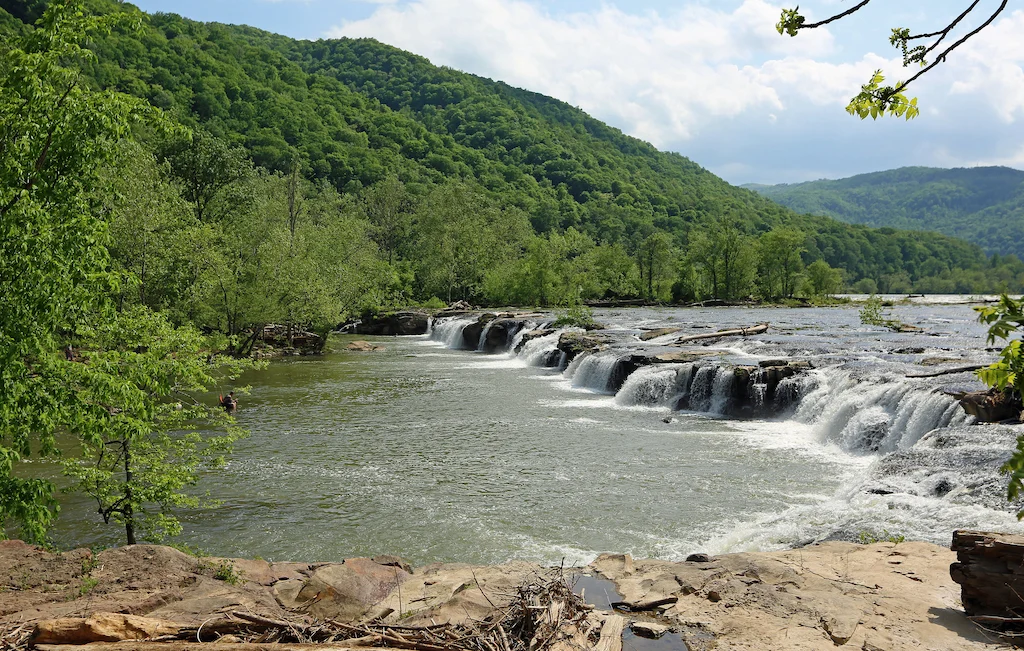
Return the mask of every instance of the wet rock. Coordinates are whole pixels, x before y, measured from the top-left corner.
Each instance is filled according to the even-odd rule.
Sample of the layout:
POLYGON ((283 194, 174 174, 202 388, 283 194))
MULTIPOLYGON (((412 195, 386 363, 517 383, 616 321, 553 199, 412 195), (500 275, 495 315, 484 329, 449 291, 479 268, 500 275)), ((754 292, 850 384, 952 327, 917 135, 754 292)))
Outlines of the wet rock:
POLYGON ((651 358, 651 363, 691 363, 715 355, 715 353, 706 351, 679 351, 675 352, 659 354, 651 358))
POLYGON ((662 328, 644 332, 638 337, 642 341, 647 341, 668 335, 676 333, 681 331, 681 328, 662 328))
POLYGON ((686 558, 686 562, 703 563, 709 563, 713 560, 708 554, 700 553, 694 553, 696 554, 691 554, 686 558))
POLYGON ((479 317, 477 321, 469 324, 464 327, 462 332, 464 345, 465 349, 476 350, 479 345, 481 336, 486 325, 491 321, 496 319, 498 315, 492 314, 484 314, 479 317))
POLYGON ((551 335, 556 331, 553 329, 548 328, 544 329, 535 329, 525 333, 523 335, 520 339, 520 341, 515 350, 516 353, 520 352, 527 343, 531 340, 551 335))
POLYGON ((912 355, 919 354, 923 354, 926 350, 922 347, 908 347, 892 350, 893 354, 912 355))
POLYGON ((509 346, 513 338, 525 325, 525 321, 520 318, 501 317, 493 320, 488 328, 486 328, 486 336, 481 347, 485 353, 503 352, 509 349, 509 346))
POLYGON ((789 365, 789 360, 783 359, 775 359, 771 360, 763 360, 759 362, 759 367, 763 368, 774 367, 784 367, 789 365))
POLYGON ((375 345, 365 341, 353 341, 346 346, 346 350, 356 352, 378 352, 386 350, 384 347, 375 345))
POLYGON ((630 626, 632 632, 639 636, 651 639, 658 639, 671 630, 668 626, 650 622, 633 621, 630 626))
POLYGON ((919 361, 918 365, 930 367, 958 364, 963 364, 964 360, 959 358, 943 357, 929 357, 919 361))
POLYGON ((78 645, 96 642, 112 642, 144 640, 178 633, 179 627, 162 620, 126 614, 112 613, 97 613, 87 618, 64 618, 45 620, 38 623, 32 640, 33 644, 59 644, 78 645))
POLYGON ((393 313, 365 319, 356 326, 355 333, 362 335, 422 335, 427 333, 428 327, 428 314, 420 312, 405 311, 393 313))
POLYGON ((964 394, 960 399, 960 404, 966 412, 982 422, 994 423, 1016 418, 1020 415, 1022 406, 1011 392, 991 389, 989 390, 964 394))
POLYGON ((593 335, 575 332, 566 332, 560 336, 557 348, 566 355, 567 364, 580 354, 587 351, 592 352, 596 352, 609 342, 607 338, 593 335))

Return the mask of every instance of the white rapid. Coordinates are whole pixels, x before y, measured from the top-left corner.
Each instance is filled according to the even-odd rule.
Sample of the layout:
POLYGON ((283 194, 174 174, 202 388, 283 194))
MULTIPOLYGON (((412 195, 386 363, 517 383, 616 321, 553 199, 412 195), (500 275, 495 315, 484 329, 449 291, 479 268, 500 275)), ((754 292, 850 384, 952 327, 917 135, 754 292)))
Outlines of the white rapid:
POLYGON ((615 397, 616 403, 625 406, 640 406, 676 409, 680 400, 687 392, 693 365, 666 364, 642 367, 630 375, 615 397))
POLYGON ((437 341, 442 343, 448 348, 458 350, 465 349, 463 334, 463 329, 470 324, 476 322, 477 317, 455 317, 453 318, 446 318, 433 322, 428 335, 431 340, 437 341))
POLYGON ((819 440, 824 443, 833 443, 850 452, 863 453, 887 453, 913 446, 922 436, 939 427, 965 424, 972 420, 962 410, 955 399, 920 381, 884 376, 858 377, 848 369, 832 367, 812 371, 801 380, 800 396, 794 419, 813 426, 819 440))

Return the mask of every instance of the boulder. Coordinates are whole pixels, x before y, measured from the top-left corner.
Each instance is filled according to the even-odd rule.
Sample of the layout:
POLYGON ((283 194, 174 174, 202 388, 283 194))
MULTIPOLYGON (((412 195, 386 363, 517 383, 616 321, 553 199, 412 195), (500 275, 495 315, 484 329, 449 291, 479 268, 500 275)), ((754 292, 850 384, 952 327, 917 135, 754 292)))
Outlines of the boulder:
POLYGON ((633 633, 641 637, 652 639, 658 639, 671 630, 670 627, 656 623, 640 621, 633 621, 630 626, 633 633))
POLYGON ((412 575, 401 568, 393 565, 382 565, 367 558, 347 559, 343 564, 330 564, 317 568, 299 588, 291 581, 280 588, 275 584, 275 594, 284 606, 291 609, 303 607, 306 612, 319 619, 336 619, 342 621, 357 621, 412 575))
POLYGON ((375 345, 369 342, 360 340, 351 342, 346 346, 346 350, 356 352, 377 352, 386 350, 384 347, 375 345))
POLYGON ((87 618, 64 618, 44 620, 37 624, 32 640, 33 644, 59 644, 78 645, 96 642, 111 642, 144 640, 178 633, 179 627, 162 620, 121 613, 97 613, 87 618))
POLYGON ((524 327, 525 323, 522 319, 505 317, 501 317, 491 321, 489 327, 485 328, 487 332, 481 347, 478 343, 478 348, 482 348, 485 353, 503 352, 509 349, 509 344, 514 336, 524 327))
POLYGON ((567 363, 571 361, 580 354, 586 351, 595 352, 608 343, 608 339, 604 337, 576 332, 565 332, 560 336, 557 349, 566 354, 566 359, 567 363))
POLYGON ((365 319, 356 326, 355 333, 362 335, 422 335, 428 332, 428 314, 420 312, 406 311, 393 313, 365 319))
POLYGON ((965 394, 960 397, 960 403, 965 412, 973 416, 982 422, 999 422, 1019 417, 1021 413, 1022 406, 1019 400, 1009 391, 999 391, 993 388, 986 391, 973 392, 965 394))

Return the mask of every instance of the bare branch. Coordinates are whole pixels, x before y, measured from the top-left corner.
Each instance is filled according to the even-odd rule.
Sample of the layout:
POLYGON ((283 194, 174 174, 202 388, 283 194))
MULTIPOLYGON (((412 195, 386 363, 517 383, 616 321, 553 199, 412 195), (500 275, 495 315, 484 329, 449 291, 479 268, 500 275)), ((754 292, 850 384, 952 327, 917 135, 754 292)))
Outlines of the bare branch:
POLYGON ((858 11, 870 3, 872 0, 864 0, 857 5, 841 13, 835 15, 829 18, 816 23, 806 23, 800 26, 801 29, 810 29, 820 27, 841 19, 858 11))

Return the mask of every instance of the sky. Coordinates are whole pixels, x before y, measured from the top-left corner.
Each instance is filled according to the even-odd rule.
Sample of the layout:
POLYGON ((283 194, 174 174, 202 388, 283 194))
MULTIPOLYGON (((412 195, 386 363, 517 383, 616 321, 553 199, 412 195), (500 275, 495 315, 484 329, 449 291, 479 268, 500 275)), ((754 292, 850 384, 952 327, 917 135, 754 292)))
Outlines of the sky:
MULTIPOLYGON (((893 26, 928 32, 943 27, 970 4, 970 0, 877 0, 850 17, 791 38, 774 31, 782 7, 796 5, 763 0, 609 0, 593 3, 582 0, 145 0, 133 1, 145 11, 177 13, 196 20, 246 24, 301 39, 369 37, 427 57, 430 61, 558 98, 627 133, 669 151, 677 151, 732 183, 789 183, 846 176, 904 166, 964 167, 999 165, 1024 168, 1024 1, 1012 0, 1001 18, 913 85, 907 94, 918 97, 922 115, 910 122, 891 118, 862 121, 845 113, 844 106, 878 68, 891 80, 905 79, 916 70, 901 68, 901 55, 887 42, 893 26)), ((802 0, 801 11, 812 22, 851 7, 856 0, 802 0)), ((952 39, 979 25, 999 4, 999 0, 979 0, 978 19, 967 18, 952 39)))

